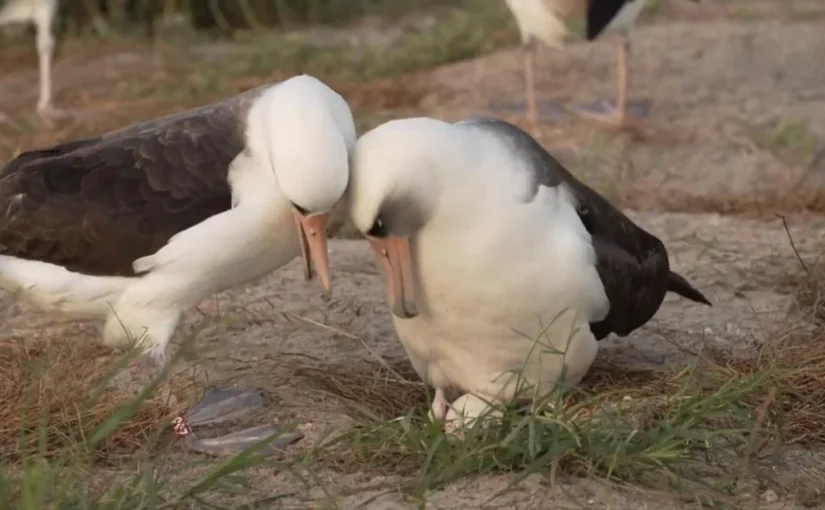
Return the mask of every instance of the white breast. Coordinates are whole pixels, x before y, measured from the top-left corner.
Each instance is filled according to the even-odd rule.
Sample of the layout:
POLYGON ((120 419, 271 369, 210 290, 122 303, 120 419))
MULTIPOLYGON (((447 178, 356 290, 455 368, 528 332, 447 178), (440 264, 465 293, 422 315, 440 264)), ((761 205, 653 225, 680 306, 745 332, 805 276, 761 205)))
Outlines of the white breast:
MULTIPOLYGON (((533 350, 540 356, 530 364, 531 379, 552 385, 561 369, 546 357, 551 347, 564 350, 574 327, 582 326, 587 330, 570 350, 571 376, 575 381, 582 376, 595 356, 596 344, 586 323, 605 317, 609 304, 595 268, 595 254, 588 234, 577 216, 569 194, 564 188, 543 188, 531 204, 518 203, 506 189, 513 174, 480 167, 478 179, 442 197, 450 208, 463 214, 439 214, 413 240, 413 256, 420 288, 420 316, 408 320, 394 319, 397 331, 416 369, 437 386, 456 385, 468 391, 487 393, 506 390, 491 381, 520 368, 533 350), (544 331, 545 349, 535 349, 535 341, 544 331)), ((487 161, 492 168, 498 162, 482 155, 477 161, 487 161)))

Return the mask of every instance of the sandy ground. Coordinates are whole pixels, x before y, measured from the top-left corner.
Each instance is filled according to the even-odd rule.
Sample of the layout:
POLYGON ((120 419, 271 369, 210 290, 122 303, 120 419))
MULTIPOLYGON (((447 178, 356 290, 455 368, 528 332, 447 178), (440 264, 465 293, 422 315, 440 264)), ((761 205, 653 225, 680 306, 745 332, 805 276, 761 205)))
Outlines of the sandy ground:
MULTIPOLYGON (((814 65, 825 48, 825 35, 822 22, 795 22, 761 21, 744 24, 702 21, 659 24, 635 31, 632 41, 630 99, 647 101, 653 106, 649 116, 642 119, 636 136, 610 134, 569 116, 546 122, 533 132, 548 146, 553 148, 592 184, 615 198, 639 208, 660 208, 670 210, 705 210, 710 203, 724 211, 724 204, 778 196, 788 202, 809 192, 821 197, 825 162, 811 167, 811 152, 798 151, 790 161, 779 149, 761 141, 776 124, 807 123, 809 135, 817 138, 818 149, 825 134, 825 69, 814 65)), ((486 112, 520 122, 524 95, 521 52, 515 48, 484 59, 444 67, 424 77, 431 91, 420 104, 426 114, 455 119, 486 112)), ((606 39, 593 44, 576 44, 564 51, 545 49, 539 52, 537 78, 540 105, 546 110, 615 96, 616 44, 606 39)))
MULTIPOLYGON (((371 249, 361 240, 335 240, 330 245, 335 297, 325 306, 315 285, 305 282, 296 262, 255 284, 221 294, 187 316, 187 329, 198 334, 199 363, 207 370, 211 384, 263 389, 268 403, 265 419, 282 424, 298 420, 307 436, 301 444, 306 445, 329 428, 350 422, 338 400, 326 396, 298 375, 306 367, 358 371, 371 370, 364 360, 376 355, 392 363, 404 361, 404 354, 394 332, 371 249)), ((715 303, 713 308, 698 306, 677 297, 669 297, 651 323, 624 339, 611 338, 602 342, 602 353, 613 363, 644 369, 683 363, 706 343, 736 348, 762 341, 783 326, 794 301, 789 279, 802 271, 780 221, 763 222, 712 215, 662 214, 633 214, 634 220, 666 241, 675 269, 690 279, 715 303)), ((498 507, 541 508, 550 499, 559 504, 553 508, 576 508, 576 500, 590 508, 680 508, 675 502, 654 495, 610 489, 592 480, 564 480, 562 487, 570 494, 551 490, 546 480, 536 477, 514 493, 491 504, 498 507)), ((76 342, 96 341, 96 327, 65 324, 32 311, 27 305, 19 303, 7 306, 2 337, 21 339, 38 331, 64 335, 76 342)), ((431 494, 431 508, 475 507, 508 483, 506 475, 472 480, 431 494)), ((825 241, 825 218, 792 218, 790 230, 800 252, 810 260, 825 241)), ((377 473, 348 474, 318 473, 333 493, 378 485, 377 473)), ((252 483, 276 492, 297 489, 289 477, 256 470, 252 483)), ((414 508, 392 492, 367 503, 366 508, 414 508)), ((807 452, 793 457, 797 477, 807 468, 816 468, 825 458, 807 452)), ((349 509, 387 490, 383 485, 379 491, 360 491, 337 502, 349 509)), ((313 490, 292 502, 300 509, 326 496, 313 490)), ((767 508, 794 508, 795 494, 789 495, 767 508)), ((182 453, 174 462, 184 463, 195 458, 182 453)))
MULTIPOLYGON (((725 16, 702 16, 700 11, 678 8, 682 18, 640 28, 633 37, 631 96, 649 99, 654 107, 635 135, 611 133, 570 118, 538 127, 533 133, 588 182, 621 203, 640 211, 725 210, 724 204, 761 197, 776 205, 761 207, 763 213, 794 204, 794 196, 817 196, 825 167, 809 167, 810 152, 790 155, 759 143, 760 135, 774 122, 807 121, 811 135, 825 138, 825 68, 817 65, 825 48, 824 9, 816 2, 794 2, 805 9, 794 11, 780 2, 752 0, 747 11, 735 11, 738 21, 729 20, 729 2, 714 4, 725 16)), ((278 423, 296 420, 305 423, 306 445, 325 428, 349 422, 338 401, 317 391, 296 374, 298 367, 345 367, 353 371, 370 369, 364 360, 377 355, 391 362, 404 362, 404 354, 394 334, 377 269, 367 246, 362 241, 333 241, 330 248, 335 289, 332 301, 323 303, 315 286, 303 281, 296 262, 257 283, 219 295, 188 315, 185 330, 198 331, 199 359, 213 381, 263 389, 268 398, 268 418, 278 423)), ((650 323, 625 339, 607 339, 601 345, 611 362, 642 368, 684 362, 706 342, 735 348, 764 340, 786 320, 795 290, 789 280, 801 271, 780 221, 768 213, 761 220, 702 213, 639 212, 631 216, 667 243, 674 269, 686 276, 714 302, 714 308, 702 307, 671 296, 650 323)), ((431 115, 451 120, 486 112, 507 116, 506 105, 521 104, 523 91, 520 51, 515 47, 478 60, 446 66, 408 81, 423 93, 422 101, 394 111, 396 115, 431 115)), ((616 52, 609 39, 590 45, 575 45, 564 51, 541 50, 538 87, 543 100, 562 104, 613 96, 616 52)), ((519 490, 487 506, 499 508, 682 508, 681 504, 665 497, 626 490, 612 490, 590 480, 566 480, 554 491, 542 477, 531 477, 519 490)), ((97 341, 95 325, 62 323, 2 296, 0 341, 16 341, 41 333, 60 334, 76 342, 97 341)), ((478 508, 493 493, 507 485, 507 476, 471 479, 430 495, 430 508, 478 508)), ((280 501, 278 508, 319 508, 326 499, 321 492, 302 493, 284 476, 258 469, 252 476, 254 485, 273 492, 298 490, 293 500, 280 501)), ((810 215, 789 217, 792 234, 803 256, 811 260, 825 247, 825 218, 810 215)), ((12 95, 35 104, 35 69, 0 78, 0 111, 13 107, 12 95)), ((339 498, 341 508, 414 508, 413 504, 382 488, 339 498)), ((350 475, 319 473, 333 493, 391 482, 373 473, 350 475)), ((760 500, 756 491, 752 508, 825 508, 824 496, 792 491, 771 504, 760 500)), ((815 452, 798 452, 776 468, 779 477, 790 480, 825 461, 815 452)), ((66 59, 55 66, 66 78, 60 88, 86 87, 89 95, 104 94, 105 88, 94 88, 92 68, 71 73, 66 59)), ((138 53, 107 55, 102 47, 96 70, 104 61, 108 74, 128 76, 138 53)), ((26 146, 72 135, 72 126, 63 126, 59 134, 26 132, 26 146)), ((126 120, 114 113, 84 127, 92 132, 126 120)), ((3 148, 10 153, 14 131, 1 131, 3 148)), ((176 463, 193 459, 182 453, 176 463)))

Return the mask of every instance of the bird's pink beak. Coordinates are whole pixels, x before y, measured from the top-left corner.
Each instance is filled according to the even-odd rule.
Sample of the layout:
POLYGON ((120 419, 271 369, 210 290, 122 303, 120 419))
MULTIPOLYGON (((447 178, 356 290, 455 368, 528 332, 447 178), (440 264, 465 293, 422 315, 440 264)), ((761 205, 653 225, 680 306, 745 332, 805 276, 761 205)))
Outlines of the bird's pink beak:
POLYGON ((327 235, 326 231, 329 213, 317 213, 306 215, 295 209, 294 218, 298 232, 304 265, 304 273, 307 280, 312 279, 312 265, 314 264, 322 284, 325 296, 330 297, 330 282, 328 256, 327 235))
POLYGON ((400 318, 412 318, 418 315, 415 290, 410 245, 407 237, 392 237, 380 238, 367 236, 368 241, 375 252, 387 283, 390 308, 393 314, 400 318))

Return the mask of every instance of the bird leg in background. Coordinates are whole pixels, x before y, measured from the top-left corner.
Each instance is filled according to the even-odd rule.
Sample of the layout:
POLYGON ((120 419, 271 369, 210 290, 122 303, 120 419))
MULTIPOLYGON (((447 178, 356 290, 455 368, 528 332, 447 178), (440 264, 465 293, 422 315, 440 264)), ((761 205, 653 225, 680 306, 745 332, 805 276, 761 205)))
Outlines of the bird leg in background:
POLYGON ((535 39, 531 38, 522 43, 524 75, 525 99, 523 107, 520 101, 494 107, 496 109, 504 110, 513 115, 519 116, 523 115, 526 121, 534 126, 538 125, 541 113, 542 120, 554 122, 560 122, 568 112, 564 106, 554 101, 543 101, 540 105, 536 94, 536 67, 537 45, 535 39))
MULTIPOLYGON (((629 101, 628 97, 630 42, 627 35, 623 33, 618 45, 617 95, 614 106, 605 101, 599 101, 593 105, 574 107, 574 111, 580 115, 621 127, 624 127, 629 119, 629 101)), ((639 111, 638 115, 646 115, 645 111, 639 111)))
POLYGON ((52 92, 51 68, 54 46, 54 41, 47 27, 38 26, 37 33, 37 45, 39 72, 39 97, 37 107, 38 112, 42 114, 51 108, 52 92))
POLYGON ((536 48, 534 40, 529 40, 523 45, 524 57, 524 72, 525 84, 526 106, 526 120, 535 125, 538 121, 538 113, 535 90, 535 70, 536 48))
POLYGON ((618 82, 617 99, 615 117, 616 123, 620 125, 624 124, 627 112, 627 98, 629 75, 629 65, 630 43, 629 38, 624 34, 620 40, 619 44, 618 67, 618 82))
POLYGON ((51 32, 51 28, 46 21, 40 21, 36 23, 36 42, 38 55, 39 75, 39 97, 37 107, 37 113, 42 118, 56 118, 64 115, 65 113, 54 108, 52 104, 52 66, 54 53, 55 41, 51 32))

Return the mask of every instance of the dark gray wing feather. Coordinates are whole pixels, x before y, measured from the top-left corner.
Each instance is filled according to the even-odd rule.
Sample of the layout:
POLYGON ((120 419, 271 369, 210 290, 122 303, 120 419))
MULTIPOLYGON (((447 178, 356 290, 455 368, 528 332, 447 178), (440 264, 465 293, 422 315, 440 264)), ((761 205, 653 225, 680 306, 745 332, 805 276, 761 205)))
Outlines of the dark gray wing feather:
POLYGON ((658 310, 667 291, 672 291, 689 299, 710 305, 709 301, 680 275, 670 271, 667 249, 660 240, 637 225, 596 191, 585 185, 569 172, 531 136, 516 126, 501 120, 490 118, 477 118, 462 123, 490 130, 507 143, 518 157, 524 158, 532 172, 530 201, 534 199, 540 187, 564 185, 576 199, 578 216, 591 236, 597 259, 596 267, 610 303, 609 314, 601 321, 590 324, 595 337, 600 340, 612 332, 624 337, 648 321, 658 310))
POLYGON ((227 167, 245 147, 245 114, 263 86, 224 101, 134 125, 96 137, 69 142, 44 149, 26 152, 9 162, 0 173, 0 254, 58 264, 77 272, 100 275, 133 275, 132 261, 157 251, 176 233, 230 208, 231 192, 227 179, 227 167))

